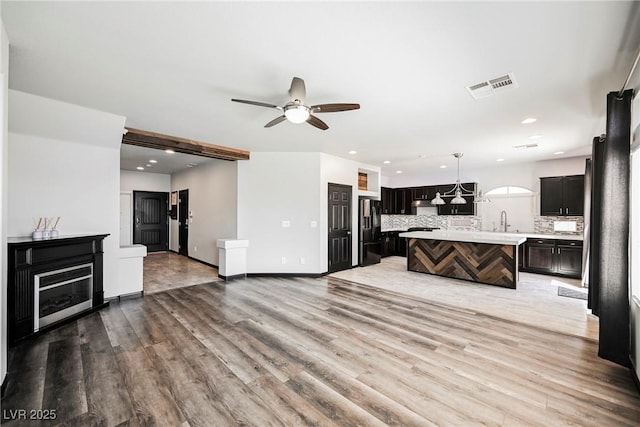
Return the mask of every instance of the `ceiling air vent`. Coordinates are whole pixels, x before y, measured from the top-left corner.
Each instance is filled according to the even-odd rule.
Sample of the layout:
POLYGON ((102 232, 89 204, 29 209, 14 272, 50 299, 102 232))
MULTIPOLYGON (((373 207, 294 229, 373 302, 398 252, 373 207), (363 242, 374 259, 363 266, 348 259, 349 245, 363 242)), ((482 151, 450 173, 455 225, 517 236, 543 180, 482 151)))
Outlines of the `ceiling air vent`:
POLYGON ((466 89, 474 99, 478 99, 487 97, 493 95, 498 92, 518 87, 515 77, 513 73, 509 73, 509 74, 496 78, 471 85, 466 87, 466 89))

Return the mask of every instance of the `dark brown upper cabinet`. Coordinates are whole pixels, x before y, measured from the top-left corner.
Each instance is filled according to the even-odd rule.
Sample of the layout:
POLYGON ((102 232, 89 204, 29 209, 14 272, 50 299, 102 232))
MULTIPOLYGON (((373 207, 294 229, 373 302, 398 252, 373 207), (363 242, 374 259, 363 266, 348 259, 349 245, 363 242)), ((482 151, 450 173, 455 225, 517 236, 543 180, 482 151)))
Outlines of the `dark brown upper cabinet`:
POLYGON ((584 175, 571 175, 573 176, 550 177, 540 178, 540 216, 582 216, 584 213, 584 175))

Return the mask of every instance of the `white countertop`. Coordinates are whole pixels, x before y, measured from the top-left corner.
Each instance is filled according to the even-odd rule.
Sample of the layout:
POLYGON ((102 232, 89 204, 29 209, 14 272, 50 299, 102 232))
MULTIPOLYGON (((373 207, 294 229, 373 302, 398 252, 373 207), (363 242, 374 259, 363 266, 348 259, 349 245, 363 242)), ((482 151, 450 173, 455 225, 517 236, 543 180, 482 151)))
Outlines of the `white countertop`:
MULTIPOLYGON (((472 231, 450 230, 433 230, 435 231, 425 233, 441 232, 458 233, 465 233, 476 234, 478 233, 490 235, 502 235, 519 236, 534 239, 547 239, 570 240, 583 241, 583 234, 540 234, 529 232, 508 233, 487 231, 472 231)), ((406 232, 406 229, 397 228, 395 229, 385 229, 381 232, 390 232, 388 231, 397 232, 406 232)))
POLYGON ((502 245, 518 245, 525 242, 527 238, 525 235, 510 233, 485 232, 479 231, 457 231, 435 230, 430 232, 420 231, 401 233, 400 237, 424 239, 428 239, 477 243, 482 243, 502 245))

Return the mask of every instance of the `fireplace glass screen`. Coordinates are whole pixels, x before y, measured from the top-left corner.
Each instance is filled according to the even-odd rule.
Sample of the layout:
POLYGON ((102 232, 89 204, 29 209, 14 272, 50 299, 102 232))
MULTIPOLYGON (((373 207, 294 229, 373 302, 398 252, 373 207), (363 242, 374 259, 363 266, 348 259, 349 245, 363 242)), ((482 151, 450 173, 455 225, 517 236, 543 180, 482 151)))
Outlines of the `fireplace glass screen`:
POLYGON ((35 275, 35 313, 39 313, 34 320, 34 325, 36 332, 40 328, 92 307, 92 291, 93 269, 91 263, 43 273, 35 275))

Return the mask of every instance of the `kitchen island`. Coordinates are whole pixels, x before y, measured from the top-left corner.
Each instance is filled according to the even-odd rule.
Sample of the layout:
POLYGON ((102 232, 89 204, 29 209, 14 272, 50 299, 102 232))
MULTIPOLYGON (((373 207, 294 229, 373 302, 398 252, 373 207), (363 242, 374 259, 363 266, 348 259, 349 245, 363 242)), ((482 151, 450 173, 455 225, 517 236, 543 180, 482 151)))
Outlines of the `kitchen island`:
POLYGON ((518 281, 518 246, 526 241, 526 237, 518 234, 506 233, 463 231, 436 231, 420 231, 401 233, 400 237, 407 237, 408 249, 407 264, 408 270, 412 271, 465 280, 515 289, 518 281))

